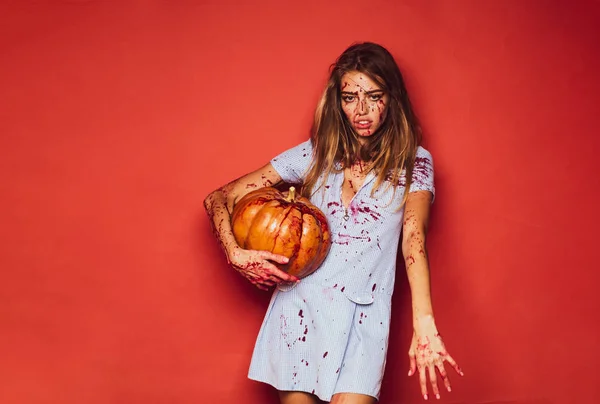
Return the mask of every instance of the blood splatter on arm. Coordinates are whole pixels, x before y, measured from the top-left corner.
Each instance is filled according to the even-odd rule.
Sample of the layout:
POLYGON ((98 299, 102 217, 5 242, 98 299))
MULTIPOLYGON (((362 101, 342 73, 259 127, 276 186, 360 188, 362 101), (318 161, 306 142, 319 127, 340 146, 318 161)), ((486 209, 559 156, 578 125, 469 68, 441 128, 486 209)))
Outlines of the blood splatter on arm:
POLYGON ((230 263, 230 257, 233 250, 237 245, 232 231, 230 219, 230 211, 227 205, 227 193, 226 189, 222 188, 208 195, 204 202, 204 206, 207 214, 210 219, 211 227, 213 234, 220 244, 221 248, 225 252, 228 263, 230 263))
POLYGON ((403 229, 406 233, 406 236, 403 241, 404 258, 407 271, 409 270, 413 264, 420 260, 427 260, 427 255, 426 251, 425 238, 423 227, 419 222, 419 219, 414 209, 410 209, 405 212, 405 217, 403 221, 403 229))
POLYGON ((432 316, 433 312, 430 293, 430 278, 428 256, 426 246, 426 238, 430 206, 431 198, 431 193, 427 191, 417 191, 409 194, 406 204, 403 221, 402 251, 409 283, 411 289, 413 313, 413 321, 416 321, 424 316, 432 316))

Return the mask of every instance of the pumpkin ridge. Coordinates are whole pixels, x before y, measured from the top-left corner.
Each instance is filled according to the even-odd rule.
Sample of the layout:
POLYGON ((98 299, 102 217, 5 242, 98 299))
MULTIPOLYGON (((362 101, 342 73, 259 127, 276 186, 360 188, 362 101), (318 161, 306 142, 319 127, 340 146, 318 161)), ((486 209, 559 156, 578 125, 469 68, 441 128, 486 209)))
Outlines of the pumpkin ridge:
MULTIPOLYGON (((277 228, 277 232, 274 234, 273 239, 274 239, 272 251, 275 247, 279 238, 279 235, 281 231, 281 225, 287 218, 291 212, 293 207, 289 206, 284 207, 284 209, 288 209, 287 210, 283 218, 279 222, 277 228)), ((285 206, 282 204, 280 204, 280 206, 285 206)))
MULTIPOLYGON (((248 235, 252 232, 257 220, 260 216, 259 214, 269 203, 274 202, 279 204, 269 205, 270 208, 281 206, 281 202, 275 199, 265 199, 266 201, 253 217, 248 226, 248 235)), ((244 243, 246 246, 248 238, 246 238, 246 242, 244 243)), ((252 201, 251 204, 256 202, 257 201, 252 201)), ((256 198, 259 199, 261 198, 256 198)))
MULTIPOLYGON (((287 209, 287 210, 284 217, 283 218, 279 223, 278 227, 277 232, 274 236, 275 239, 278 239, 281 231, 281 223, 283 223, 287 218, 291 212, 293 208, 293 206, 287 206, 283 209, 287 209)), ((280 206, 284 206, 284 204, 280 204, 280 206)))
MULTIPOLYGON (((300 242, 293 245, 293 249, 292 252, 288 258, 288 262, 283 266, 285 271, 289 271, 289 268, 293 267, 294 263, 298 257, 298 253, 301 247, 301 243, 300 242)), ((288 210, 285 216, 284 220, 281 221, 282 224, 292 212, 292 211, 297 210, 294 203, 285 203, 290 205, 288 210)), ((302 238, 302 226, 303 224, 302 215, 300 215, 300 231, 299 242, 302 238)), ((277 234, 276 239, 279 239, 279 233, 281 230, 281 226, 277 234)))
MULTIPOLYGON (((294 261, 299 251, 301 247, 301 244, 299 243, 294 245, 293 253, 294 261)), ((300 231, 300 240, 302 237, 302 230, 304 222, 303 218, 303 214, 301 214, 300 217, 299 227, 300 231)), ((294 206, 292 209, 295 208, 294 206)))
MULTIPOLYGON (((302 272, 308 272, 312 270, 315 262, 318 259, 320 251, 321 251, 322 245, 318 245, 315 252, 312 254, 312 258, 305 263, 305 267, 302 272)), ((317 223, 318 225, 319 223, 319 238, 322 239, 322 233, 320 227, 319 219, 310 213, 303 213, 302 216, 307 215, 314 218, 317 223)))

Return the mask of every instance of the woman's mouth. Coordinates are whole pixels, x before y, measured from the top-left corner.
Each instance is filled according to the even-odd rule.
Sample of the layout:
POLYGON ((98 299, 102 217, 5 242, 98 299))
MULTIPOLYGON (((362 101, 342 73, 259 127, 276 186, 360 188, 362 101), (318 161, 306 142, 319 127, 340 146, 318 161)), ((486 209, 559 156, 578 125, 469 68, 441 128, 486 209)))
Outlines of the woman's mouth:
POLYGON ((372 123, 372 121, 366 120, 360 120, 358 121, 354 121, 354 124, 357 129, 368 129, 371 127, 372 123))

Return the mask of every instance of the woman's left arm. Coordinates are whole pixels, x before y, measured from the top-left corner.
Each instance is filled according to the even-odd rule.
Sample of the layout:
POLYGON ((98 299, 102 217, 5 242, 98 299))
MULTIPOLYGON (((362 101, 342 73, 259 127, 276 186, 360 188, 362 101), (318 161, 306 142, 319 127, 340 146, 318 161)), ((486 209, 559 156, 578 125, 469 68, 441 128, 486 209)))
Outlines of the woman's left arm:
POLYGON ((428 396, 426 383, 428 375, 434 395, 439 398, 439 390, 437 384, 436 368, 437 368, 447 390, 451 391, 447 373, 444 367, 444 361, 447 361, 462 377, 463 373, 452 357, 448 353, 435 324, 431 300, 429 266, 426 245, 426 239, 432 195, 430 191, 418 191, 409 193, 405 207, 402 242, 402 250, 412 297, 413 325, 414 331, 411 345, 409 351, 410 365, 409 376, 413 375, 418 370, 422 396, 427 400, 428 396))

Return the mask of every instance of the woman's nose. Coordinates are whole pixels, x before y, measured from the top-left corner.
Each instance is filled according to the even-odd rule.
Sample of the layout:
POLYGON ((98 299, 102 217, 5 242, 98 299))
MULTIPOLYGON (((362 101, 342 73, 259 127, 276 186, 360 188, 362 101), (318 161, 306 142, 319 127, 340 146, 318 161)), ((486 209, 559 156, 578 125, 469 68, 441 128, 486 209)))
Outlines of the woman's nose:
POLYGON ((359 99, 358 106, 358 111, 357 111, 360 115, 364 115, 368 113, 367 99, 359 99))

